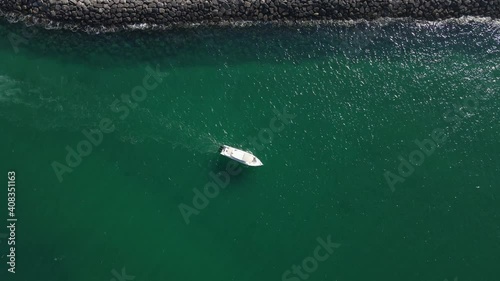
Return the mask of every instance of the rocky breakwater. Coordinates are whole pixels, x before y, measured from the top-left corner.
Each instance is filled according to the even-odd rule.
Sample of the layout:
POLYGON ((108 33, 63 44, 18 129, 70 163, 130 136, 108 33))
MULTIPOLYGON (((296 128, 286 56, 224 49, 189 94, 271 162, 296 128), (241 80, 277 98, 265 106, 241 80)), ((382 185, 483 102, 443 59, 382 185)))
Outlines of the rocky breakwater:
POLYGON ((201 24, 215 24, 225 22, 237 22, 241 21, 262 22, 270 21, 283 22, 301 20, 338 20, 361 19, 375 19, 381 17, 409 17, 432 20, 465 16, 483 16, 496 18, 500 17, 500 0, 0 0, 0 10, 4 16, 12 18, 21 18, 42 23, 46 22, 68 24, 79 26, 121 26, 135 24, 182 25, 201 24))

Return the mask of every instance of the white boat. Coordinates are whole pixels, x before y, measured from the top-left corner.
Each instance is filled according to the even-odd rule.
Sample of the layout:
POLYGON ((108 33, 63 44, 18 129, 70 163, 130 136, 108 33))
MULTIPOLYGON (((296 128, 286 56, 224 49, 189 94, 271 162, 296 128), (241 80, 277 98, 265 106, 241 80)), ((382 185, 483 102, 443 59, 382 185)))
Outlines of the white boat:
POLYGON ((248 152, 238 149, 226 145, 222 145, 219 149, 221 155, 223 155, 229 158, 249 166, 262 166, 263 164, 259 159, 250 152, 248 152))

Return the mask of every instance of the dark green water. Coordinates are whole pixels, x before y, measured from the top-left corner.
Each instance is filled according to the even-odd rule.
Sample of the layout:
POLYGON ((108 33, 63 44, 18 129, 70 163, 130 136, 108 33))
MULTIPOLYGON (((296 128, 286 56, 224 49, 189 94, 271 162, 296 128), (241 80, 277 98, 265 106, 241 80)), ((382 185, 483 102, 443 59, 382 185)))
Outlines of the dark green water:
MULTIPOLYGON (((19 24, 0 23, 0 171, 5 175, 0 198, 2 233, 7 233, 7 171, 16 170, 16 274, 7 273, 7 241, 0 235, 0 280, 143 281, 176 280, 253 281, 282 280, 283 273, 313 254, 320 238, 342 244, 309 274, 306 280, 345 281, 367 280, 448 281, 500 280, 500 185, 500 123, 500 30, 494 21, 471 21, 427 22, 400 21, 285 27, 260 26, 90 35, 58 30, 23 29, 19 24), (253 151, 266 164, 259 168, 245 168, 237 175, 229 177, 229 184, 187 223, 179 210, 180 203, 193 207, 194 189, 201 190, 213 180, 210 174, 225 170, 228 160, 216 154, 221 143, 253 151), (87 139, 81 131, 96 129, 103 119, 113 123, 114 132, 103 134, 102 142, 59 180, 51 165, 56 161, 66 166, 66 145, 76 150, 78 143, 87 139), (406 177, 399 176, 400 155, 406 159, 419 148, 415 142, 430 139, 434 130, 441 129, 446 140, 434 149, 428 144, 428 157, 406 177), (277 112, 285 110, 295 117, 277 133, 253 146, 248 140, 266 130, 277 112), (141 102, 128 101, 132 90, 143 85, 147 65, 164 73, 159 78, 147 78, 152 85, 141 102), (389 171, 400 180, 391 187, 384 175, 389 171), (114 276, 124 268, 129 279, 114 276)), ((304 280, 292 273, 287 280, 304 280)))

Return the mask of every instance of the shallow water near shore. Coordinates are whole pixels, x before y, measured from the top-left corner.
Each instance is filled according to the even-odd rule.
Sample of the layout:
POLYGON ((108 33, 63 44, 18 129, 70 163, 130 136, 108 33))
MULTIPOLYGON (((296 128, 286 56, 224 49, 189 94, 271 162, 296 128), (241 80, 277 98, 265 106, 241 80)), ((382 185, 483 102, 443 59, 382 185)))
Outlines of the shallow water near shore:
MULTIPOLYGON (((262 25, 242 27, 219 27, 92 34, 24 27, 20 24, 0 23, 0 153, 2 174, 15 169, 17 186, 16 275, 6 272, 7 241, 0 239, 1 280, 119 281, 122 270, 135 281, 172 280, 254 281, 282 280, 283 273, 312 255, 320 238, 342 244, 324 261, 308 274, 308 280, 402 280, 415 281, 472 280, 499 280, 498 259, 500 248, 500 185, 500 122, 500 32, 498 23, 483 18, 434 22, 405 20, 284 26, 262 25), (179 204, 193 205, 194 188, 202 191, 206 184, 214 181, 210 174, 225 170, 228 161, 216 154, 221 143, 253 151, 265 165, 259 168, 244 168, 196 215, 190 216, 188 225, 179 210, 179 204), (83 132, 99 127, 103 119, 110 120, 115 131, 103 134, 102 141, 59 181, 51 163, 66 164, 67 146, 76 150, 79 143, 87 139, 83 132), (408 177, 398 175, 401 161, 420 148, 415 142, 430 139, 437 128, 445 132, 446 140, 425 157, 408 177), (294 116, 280 130, 256 145, 249 139, 261 136, 277 113, 285 111, 294 116), (403 178, 391 189, 384 174, 388 171, 403 178), (133 90, 145 89, 144 99, 129 102, 133 90), (156 72, 145 86, 148 70, 156 72)), ((0 207, 7 207, 7 193, 1 192, 0 207)), ((0 221, 6 222, 6 212, 1 212, 0 221)))

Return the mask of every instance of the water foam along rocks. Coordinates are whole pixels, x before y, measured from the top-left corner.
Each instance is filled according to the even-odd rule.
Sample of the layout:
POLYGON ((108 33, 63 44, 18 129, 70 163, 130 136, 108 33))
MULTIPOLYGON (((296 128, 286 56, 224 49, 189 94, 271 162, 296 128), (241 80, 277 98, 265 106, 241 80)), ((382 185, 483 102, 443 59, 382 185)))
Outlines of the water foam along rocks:
POLYGON ((500 18, 500 1, 496 0, 136 0, 132 1, 122 0, 1 0, 0 5, 0 13, 11 18, 30 20, 39 24, 50 23, 66 24, 80 27, 97 26, 129 26, 139 24, 155 24, 165 26, 179 26, 197 24, 214 24, 243 21, 260 22, 273 21, 277 22, 301 20, 333 20, 374 19, 382 17, 410 17, 420 19, 433 20, 466 16, 480 16, 496 18, 500 18))

